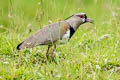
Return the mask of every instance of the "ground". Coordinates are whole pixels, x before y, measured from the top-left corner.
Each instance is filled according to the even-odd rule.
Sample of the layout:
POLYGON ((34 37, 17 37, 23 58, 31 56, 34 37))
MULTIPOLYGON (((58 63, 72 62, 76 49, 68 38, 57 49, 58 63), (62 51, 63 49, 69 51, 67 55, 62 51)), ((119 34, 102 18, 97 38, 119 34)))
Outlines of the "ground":
POLYGON ((120 5, 120 0, 23 0, 12 0, 6 1, 8 0, 3 0, 0 4, 0 79, 3 80, 31 80, 29 79, 38 80, 119 80, 120 78, 120 5), (62 45, 57 45, 57 48, 55 54, 57 64, 48 60, 47 59, 45 55, 47 48, 47 46, 38 46, 31 49, 26 49, 22 51, 19 52, 15 49, 18 44, 29 36, 33 34, 46 25, 50 23, 52 23, 60 21, 75 13, 79 13, 77 12, 83 12, 87 14, 87 16, 94 20, 94 24, 87 23, 79 27, 79 28, 76 32, 71 39, 69 43, 62 45))

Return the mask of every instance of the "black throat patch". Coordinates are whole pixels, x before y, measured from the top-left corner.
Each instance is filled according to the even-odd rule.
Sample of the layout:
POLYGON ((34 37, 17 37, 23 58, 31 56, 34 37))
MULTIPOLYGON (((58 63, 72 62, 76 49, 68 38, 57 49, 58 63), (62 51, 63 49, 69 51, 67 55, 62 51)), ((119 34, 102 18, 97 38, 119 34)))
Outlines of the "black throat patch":
POLYGON ((74 28, 71 26, 70 27, 70 37, 69 38, 73 37, 72 36, 75 32, 74 28))

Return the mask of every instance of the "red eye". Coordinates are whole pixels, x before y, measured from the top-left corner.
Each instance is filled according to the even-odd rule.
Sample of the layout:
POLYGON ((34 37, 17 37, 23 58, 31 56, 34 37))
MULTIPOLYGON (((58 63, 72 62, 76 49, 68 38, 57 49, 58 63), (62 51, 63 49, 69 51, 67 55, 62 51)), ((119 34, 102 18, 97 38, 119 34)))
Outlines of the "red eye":
POLYGON ((84 18, 84 16, 82 15, 80 15, 80 18, 84 18))

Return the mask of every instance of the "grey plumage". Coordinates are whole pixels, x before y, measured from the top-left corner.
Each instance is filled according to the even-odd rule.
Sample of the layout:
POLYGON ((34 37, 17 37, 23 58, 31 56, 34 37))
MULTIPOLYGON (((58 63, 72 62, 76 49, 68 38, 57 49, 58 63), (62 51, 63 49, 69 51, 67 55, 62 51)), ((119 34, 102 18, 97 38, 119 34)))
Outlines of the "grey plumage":
POLYGON ((41 29, 35 34, 31 36, 25 40, 19 45, 18 45, 17 49, 20 50, 24 48, 31 48, 38 45, 47 45, 52 43, 53 41, 53 43, 57 41, 57 40, 62 38, 62 37, 65 33, 67 29, 65 30, 63 29, 70 27, 68 23, 69 22, 63 21, 59 22, 53 24, 50 24, 41 29), (62 27, 63 26, 65 27, 62 27))
POLYGON ((17 50, 21 50, 25 48, 30 48, 40 45, 48 45, 48 49, 46 55, 47 59, 48 58, 48 54, 50 46, 50 44, 53 44, 54 46, 54 48, 51 55, 53 60, 54 58, 54 52, 56 48, 56 42, 60 40, 60 41, 64 41, 65 40, 69 41, 69 40, 72 36, 74 33, 78 28, 81 24, 88 22, 93 23, 93 21, 91 19, 87 18, 86 14, 84 13, 78 13, 76 14, 75 14, 62 21, 52 24, 50 24, 41 29, 36 33, 25 40, 17 46, 17 50))

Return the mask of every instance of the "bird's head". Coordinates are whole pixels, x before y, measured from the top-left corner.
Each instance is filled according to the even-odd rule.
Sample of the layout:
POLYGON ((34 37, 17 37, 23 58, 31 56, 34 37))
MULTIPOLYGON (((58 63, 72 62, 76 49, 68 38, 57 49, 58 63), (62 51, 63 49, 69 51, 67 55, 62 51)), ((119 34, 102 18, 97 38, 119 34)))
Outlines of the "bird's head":
POLYGON ((72 14, 74 15, 70 16, 64 20, 70 20, 71 22, 71 20, 76 22, 77 21, 81 24, 88 22, 93 23, 93 20, 87 17, 88 16, 84 13, 75 13, 77 14, 72 14))
POLYGON ((93 20, 87 17, 88 16, 84 13, 77 13, 72 16, 77 17, 80 19, 80 22, 84 23, 88 22, 93 23, 93 20))
POLYGON ((89 23, 93 23, 93 20, 87 17, 88 16, 84 13, 77 13, 75 14, 74 14, 71 16, 65 19, 65 21, 66 21, 76 30, 81 24, 89 22, 89 23))

